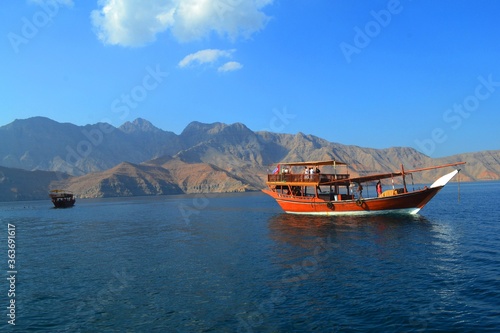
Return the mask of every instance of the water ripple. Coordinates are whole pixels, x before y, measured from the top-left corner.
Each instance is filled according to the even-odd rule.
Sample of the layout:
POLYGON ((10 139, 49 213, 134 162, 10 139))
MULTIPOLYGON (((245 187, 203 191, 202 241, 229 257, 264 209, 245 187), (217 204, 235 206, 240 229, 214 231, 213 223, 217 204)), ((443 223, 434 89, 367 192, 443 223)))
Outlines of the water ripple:
MULTIPOLYGON (((189 196, 80 200, 74 208, 67 210, 51 209, 43 202, 0 204, 1 222, 15 224, 19 243, 18 322, 20 331, 74 332, 117 331, 141 332, 329 332, 496 331, 500 325, 500 227, 498 223, 500 212, 492 200, 499 195, 500 184, 483 187, 479 184, 462 184, 462 203, 456 203, 456 189, 447 186, 418 216, 335 217, 327 218, 283 214, 272 200, 259 193, 206 196, 199 198, 189 196)), ((5 331, 8 325, 0 322, 0 330, 5 331)), ((1 302, 7 304, 6 295, 2 295, 1 302)))

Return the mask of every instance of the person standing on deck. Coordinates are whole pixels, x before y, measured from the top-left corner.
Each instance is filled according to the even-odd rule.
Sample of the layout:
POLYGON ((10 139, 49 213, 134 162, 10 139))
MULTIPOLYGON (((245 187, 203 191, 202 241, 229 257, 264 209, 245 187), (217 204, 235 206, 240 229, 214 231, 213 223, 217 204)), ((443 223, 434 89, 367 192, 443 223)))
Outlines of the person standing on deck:
POLYGON ((362 187, 361 183, 358 183, 358 186, 356 191, 358 192, 358 197, 361 198, 362 198, 363 185, 362 187))
POLYGON ((376 185, 377 196, 380 197, 382 193, 382 186, 380 180, 379 180, 376 185))

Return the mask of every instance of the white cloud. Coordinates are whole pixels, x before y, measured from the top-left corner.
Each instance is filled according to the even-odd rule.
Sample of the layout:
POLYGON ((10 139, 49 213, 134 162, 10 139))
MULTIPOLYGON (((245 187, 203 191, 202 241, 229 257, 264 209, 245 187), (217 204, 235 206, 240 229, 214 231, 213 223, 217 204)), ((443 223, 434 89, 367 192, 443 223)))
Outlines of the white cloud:
POLYGON ((205 49, 188 55, 181 60, 178 65, 182 68, 186 67, 193 64, 199 64, 214 63, 221 58, 231 58, 234 51, 234 49, 230 50, 209 49, 205 49))
POLYGON ((102 9, 92 11, 91 16, 92 22, 98 37, 102 42, 106 44, 128 46, 141 46, 156 39, 156 34, 165 31, 168 27, 172 25, 175 8, 171 1, 153 0, 149 0, 144 2, 140 0, 100 0, 99 3, 102 9))
POLYGON ((231 62, 228 62, 218 68, 218 72, 226 72, 238 70, 242 68, 244 66, 238 62, 233 61, 229 61, 231 62))
POLYGON ((180 41, 188 41, 202 38, 214 32, 222 36, 234 40, 241 36, 248 38, 255 32, 263 29, 269 19, 261 10, 266 6, 270 4, 275 0, 150 0, 146 1, 136 0, 99 0, 99 9, 92 11, 91 16, 92 22, 99 39, 106 44, 129 46, 140 46, 155 40, 157 34, 169 30, 180 41))

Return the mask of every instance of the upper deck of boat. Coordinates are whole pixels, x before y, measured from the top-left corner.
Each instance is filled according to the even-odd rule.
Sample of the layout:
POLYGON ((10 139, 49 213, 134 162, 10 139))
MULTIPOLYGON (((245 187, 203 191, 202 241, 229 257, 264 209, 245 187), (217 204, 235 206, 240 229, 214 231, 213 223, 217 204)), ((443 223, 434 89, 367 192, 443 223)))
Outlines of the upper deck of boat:
POLYGON ((405 171, 403 165, 401 165, 401 171, 373 174, 351 178, 348 172, 348 164, 346 163, 333 160, 327 161, 294 162, 288 163, 280 163, 273 174, 268 174, 267 181, 268 186, 288 185, 297 186, 317 186, 324 185, 347 186, 354 182, 358 184, 390 178, 402 176, 404 185, 406 189, 405 176, 410 175, 414 172, 419 172, 441 168, 456 166, 465 164, 467 162, 456 162, 442 165, 427 167, 405 171), (344 167, 346 172, 338 172, 338 166, 344 167), (305 167, 305 171, 293 172, 298 171, 295 167, 305 167), (319 166, 326 167, 319 171, 319 166), (314 171, 310 170, 314 167, 314 171))
POLYGON ((343 180, 348 180, 350 175, 347 172, 343 173, 339 173, 337 169, 342 166, 347 171, 347 163, 332 160, 326 161, 291 162, 280 163, 273 174, 268 174, 267 181, 267 185, 279 185, 308 186, 318 186, 324 184, 326 185, 336 181, 337 184, 343 180), (305 170, 297 173, 292 171, 298 171, 300 167, 305 167, 305 170), (321 167, 329 172, 322 173, 318 168, 321 167), (312 173, 310 172, 309 168, 313 169, 312 173))
POLYGON ((327 184, 337 181, 342 180, 346 180, 350 178, 350 174, 325 174, 321 173, 305 174, 301 174, 282 173, 278 174, 268 174, 267 181, 267 185, 283 185, 288 184, 296 186, 309 186, 327 184))

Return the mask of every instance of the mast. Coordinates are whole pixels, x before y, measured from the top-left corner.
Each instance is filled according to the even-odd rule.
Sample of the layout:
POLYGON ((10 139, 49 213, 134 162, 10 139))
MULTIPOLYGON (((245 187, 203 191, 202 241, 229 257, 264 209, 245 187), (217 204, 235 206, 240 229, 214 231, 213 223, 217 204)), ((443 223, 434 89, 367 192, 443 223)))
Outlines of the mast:
POLYGON ((407 193, 408 192, 407 189, 405 175, 404 167, 402 163, 401 166, 401 170, 403 182, 404 189, 404 193, 407 193))
POLYGON ((452 163, 441 165, 435 166, 422 168, 410 170, 409 169, 408 173, 420 172, 430 170, 441 168, 449 167, 454 166, 466 164, 466 162, 454 162, 456 163, 452 163))

